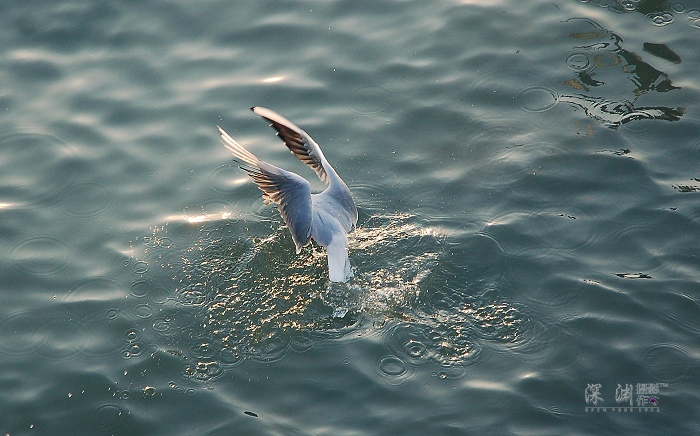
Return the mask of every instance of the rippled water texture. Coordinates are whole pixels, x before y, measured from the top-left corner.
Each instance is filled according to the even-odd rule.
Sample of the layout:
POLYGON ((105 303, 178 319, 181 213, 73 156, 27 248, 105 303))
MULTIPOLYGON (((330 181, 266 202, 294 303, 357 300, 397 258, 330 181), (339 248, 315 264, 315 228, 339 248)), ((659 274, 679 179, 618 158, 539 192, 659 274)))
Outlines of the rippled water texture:
POLYGON ((694 434, 699 433, 700 235, 700 131, 697 39, 700 35, 700 5, 689 1, 391 1, 87 1, 17 2, 0 5, 0 297, 0 434, 283 434, 694 434), (309 178, 315 190, 323 187, 248 107, 269 106, 309 131, 350 188, 358 206, 360 220, 349 241, 354 278, 347 283, 329 283, 324 249, 311 244, 298 255, 275 207, 263 205, 259 191, 218 142, 218 124, 263 159, 309 178))

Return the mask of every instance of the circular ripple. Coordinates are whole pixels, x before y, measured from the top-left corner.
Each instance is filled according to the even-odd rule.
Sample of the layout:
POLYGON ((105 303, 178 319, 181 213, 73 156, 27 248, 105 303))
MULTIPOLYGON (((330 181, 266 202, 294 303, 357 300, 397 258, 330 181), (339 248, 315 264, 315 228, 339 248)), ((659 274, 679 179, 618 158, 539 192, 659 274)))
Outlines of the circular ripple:
POLYGON ((170 295, 168 293, 166 289, 159 287, 154 287, 148 291, 149 299, 156 304, 161 304, 165 302, 170 299, 170 295))
POLYGON ((68 266, 69 250, 65 243, 58 239, 51 236, 35 236, 22 241, 14 247, 11 255, 16 267, 22 271, 30 274, 42 276, 50 275, 58 273, 64 270, 68 266))
POLYGON ((189 348, 193 355, 198 358, 211 358, 217 354, 217 351, 222 347, 215 341, 208 337, 199 337, 194 339, 189 348))
POLYGON ((63 302, 66 310, 71 314, 82 320, 88 320, 99 321, 116 317, 121 309, 124 301, 125 294, 116 281, 106 277, 92 277, 83 280, 76 285, 66 295, 63 302), (106 310, 103 308, 108 305, 111 306, 106 310))
POLYGON ((240 216, 240 214, 231 203, 221 200, 208 200, 202 204, 202 214, 209 220, 217 220, 221 219, 223 220, 235 217, 236 216, 240 216))
POLYGON ((178 299, 181 304, 185 306, 205 306, 208 301, 207 295, 201 290, 192 288, 185 288, 178 293, 178 299))
POLYGON ((579 72, 583 71, 588 70, 591 65, 590 60, 586 54, 582 53, 571 53, 566 59, 566 64, 573 70, 579 72))
POLYGON ((209 172, 208 179, 209 187, 213 190, 220 193, 229 194, 235 191, 238 187, 251 181, 247 176, 244 171, 242 171, 236 163, 225 163, 217 166, 209 172))
POLYGON ((232 347, 224 346, 219 351, 219 358, 224 365, 234 366, 242 361, 243 357, 239 351, 236 347, 232 347))
POLYGON ((403 360, 396 356, 392 355, 381 357, 376 367, 377 374, 387 383, 391 385, 399 385, 406 381, 411 375, 409 368, 403 360))
POLYGON ((146 281, 139 280, 132 283, 130 287, 130 295, 137 298, 142 298, 149 294, 148 293, 150 288, 150 283, 146 281))
POLYGON ((131 343, 124 349, 123 349, 121 354, 123 358, 127 359, 130 358, 140 357, 143 353, 144 348, 142 344, 138 343, 131 343))
POLYGON ((145 304, 140 304, 135 306, 132 310, 135 315, 140 318, 145 319, 149 318, 153 315, 154 311, 148 304, 144 303, 145 304))
POLYGON ((624 130, 634 133, 644 133, 652 129, 655 125, 655 121, 651 119, 639 119, 632 122, 626 123, 622 125, 624 130))
POLYGON ((114 205, 114 193, 108 186, 100 182, 87 180, 89 181, 80 181, 67 186, 60 194, 61 209, 67 214, 74 217, 85 218, 100 215, 105 213, 114 205))
POLYGON ((649 373, 655 378, 654 382, 658 381, 661 382, 678 383, 687 380, 691 373, 692 359, 683 349, 677 346, 669 344, 655 344, 645 350, 643 357, 643 362, 649 373))
POLYGON ((0 355, 5 356, 15 356, 19 357, 32 355, 45 345, 48 340, 41 327, 44 318, 39 312, 33 311, 13 313, 0 321, 0 355))
POLYGON ((200 361, 196 363, 186 365, 184 375, 188 378, 200 381, 209 381, 223 374, 223 368, 218 361, 200 361))
POLYGON ((656 13, 651 13, 646 16, 655 26, 663 27, 673 23, 674 19, 673 14, 669 12, 660 12, 656 13))
POLYGON ((119 406, 112 404, 106 404, 97 408, 93 414, 93 421, 97 428, 107 430, 115 429, 122 423, 125 415, 125 413, 119 406))
POLYGON ((191 313, 183 311, 177 311, 177 312, 158 317, 153 319, 152 324, 153 330, 163 336, 172 336, 185 329, 191 327, 194 322, 194 317, 191 313))
POLYGON ((620 6, 626 11, 632 12, 633 11, 637 10, 638 4, 637 6, 637 2, 630 0, 624 0, 620 2, 620 6))
POLYGON ((139 330, 132 328, 130 328, 123 333, 122 338, 125 342, 129 343, 133 343, 138 341, 141 337, 141 334, 139 330))
POLYGON ((391 105, 391 93, 388 88, 378 85, 363 85, 353 89, 351 93, 351 110, 362 115, 375 115, 387 111, 391 105))
POLYGON ((278 361, 285 355, 290 345, 289 337, 287 337, 281 332, 271 332, 269 337, 265 339, 258 344, 256 344, 251 353, 252 357, 255 361, 267 363, 278 361))
POLYGON ((117 323, 100 321, 96 322, 86 323, 81 330, 81 335, 79 338, 81 349, 85 354, 96 357, 115 356, 119 354, 120 350, 125 346, 114 339, 125 334, 121 329, 117 323))
POLYGON ((48 340, 46 346, 41 349, 40 354, 49 359, 63 362, 75 359, 80 356, 82 350, 85 344, 83 341, 86 329, 74 318, 67 314, 58 314, 47 318, 43 326, 48 340))
POLYGON ((539 86, 534 86, 523 89, 519 92, 517 98, 518 105, 523 111, 537 113, 547 111, 556 105, 558 101, 558 97, 555 92, 547 88, 539 86))
POLYGON ((290 344, 290 348, 296 352, 305 352, 309 350, 314 346, 315 342, 313 338, 308 333, 302 333, 295 336, 292 340, 290 344))
POLYGON ((134 262, 133 269, 133 273, 135 274, 142 275, 147 273, 148 271, 148 262, 141 260, 134 262))
POLYGON ((494 284, 501 280, 505 271, 507 256, 505 250, 499 241, 494 237, 486 233, 478 233, 468 237, 465 241, 460 241, 459 248, 459 253, 466 253, 466 258, 471 254, 478 254, 478 259, 470 259, 466 264, 474 283, 478 282, 494 284))
POLYGON ((399 355, 404 356, 408 364, 415 366, 423 365, 429 363, 435 352, 434 344, 429 336, 429 328, 418 324, 401 323, 389 329, 387 336, 390 348, 399 355))

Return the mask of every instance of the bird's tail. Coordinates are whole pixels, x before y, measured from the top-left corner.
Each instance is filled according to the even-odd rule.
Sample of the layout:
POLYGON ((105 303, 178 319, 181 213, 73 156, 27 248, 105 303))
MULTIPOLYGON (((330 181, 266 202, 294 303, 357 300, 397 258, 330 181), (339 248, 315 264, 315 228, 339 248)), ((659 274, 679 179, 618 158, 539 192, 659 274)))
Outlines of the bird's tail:
POLYGON ((327 248, 329 275, 330 280, 334 282, 345 282, 350 279, 353 275, 348 256, 348 245, 347 236, 342 232, 334 235, 330 243, 327 248))

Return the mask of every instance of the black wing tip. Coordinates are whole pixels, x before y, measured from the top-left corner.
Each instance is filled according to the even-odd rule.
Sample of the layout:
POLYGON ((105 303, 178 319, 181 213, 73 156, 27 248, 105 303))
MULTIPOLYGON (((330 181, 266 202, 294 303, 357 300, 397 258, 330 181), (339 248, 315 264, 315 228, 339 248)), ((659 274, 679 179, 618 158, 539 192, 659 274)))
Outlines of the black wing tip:
POLYGON ((254 110, 258 107, 257 106, 254 106, 250 107, 250 110, 254 112, 256 111, 254 110))

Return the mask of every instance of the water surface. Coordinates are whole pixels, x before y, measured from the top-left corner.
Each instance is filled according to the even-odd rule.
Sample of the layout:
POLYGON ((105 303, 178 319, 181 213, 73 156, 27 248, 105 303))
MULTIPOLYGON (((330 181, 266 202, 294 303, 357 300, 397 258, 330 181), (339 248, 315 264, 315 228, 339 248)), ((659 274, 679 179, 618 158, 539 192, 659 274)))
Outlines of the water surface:
POLYGON ((700 248, 700 131, 697 39, 700 35, 700 5, 690 1, 564 1, 315 2, 277 1, 24 2, 0 7, 0 224, 3 236, 0 242, 0 432, 7 434, 506 434, 697 433, 700 248), (329 284, 323 250, 310 244, 299 255, 275 208, 263 205, 259 192, 217 141, 219 124, 263 159, 313 178, 248 108, 256 104, 274 109, 309 131, 355 195, 360 217, 349 247, 356 277, 346 284, 329 284))

